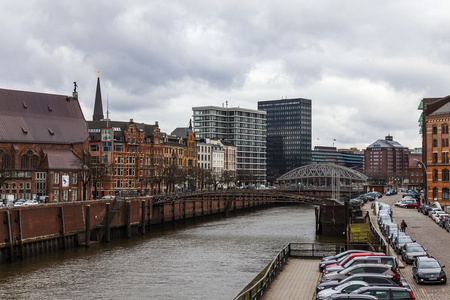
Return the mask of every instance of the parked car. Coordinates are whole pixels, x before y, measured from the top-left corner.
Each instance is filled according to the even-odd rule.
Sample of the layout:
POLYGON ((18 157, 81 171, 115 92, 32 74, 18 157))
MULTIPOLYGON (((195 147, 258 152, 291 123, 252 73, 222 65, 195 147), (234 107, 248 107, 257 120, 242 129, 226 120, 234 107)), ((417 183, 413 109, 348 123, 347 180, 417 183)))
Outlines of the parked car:
POLYGON ((329 297, 328 300, 378 300, 378 298, 374 296, 370 295, 358 294, 344 294, 340 293, 342 294, 334 294, 329 297))
POLYGON ((343 293, 347 294, 361 287, 368 286, 370 285, 366 282, 362 281, 350 281, 328 289, 323 290, 318 293, 317 292, 316 298, 317 300, 321 300, 326 299, 332 295, 335 294, 343 293))
POLYGON ((445 228, 445 224, 449 221, 450 217, 449 215, 445 216, 444 216, 440 218, 439 226, 445 228))
POLYGON ((346 263, 342 266, 332 266, 328 267, 324 273, 325 274, 327 274, 333 272, 337 272, 357 264, 387 264, 393 266, 397 271, 398 269, 398 265, 397 260, 395 256, 363 256, 361 257, 355 257, 346 263))
POLYGON ((364 281, 372 285, 387 286, 403 286, 399 276, 395 275, 378 274, 370 273, 362 273, 360 274, 356 274, 346 278, 340 281, 330 281, 321 283, 316 286, 316 291, 317 293, 323 290, 334 287, 341 284, 352 281, 364 281))
POLYGON ((335 256, 335 259, 330 258, 325 260, 323 259, 319 264, 319 271, 322 272, 328 266, 332 265, 336 265, 341 264, 342 261, 350 256, 350 255, 358 253, 372 253, 371 251, 361 250, 349 250, 351 251, 346 251, 342 253, 335 256))
POLYGON ((448 231, 446 232, 450 232, 450 218, 445 224, 445 229, 448 231))
POLYGON ((367 287, 363 287, 356 290, 351 293, 354 294, 365 294, 374 296, 378 299, 385 299, 394 300, 398 299, 407 300, 415 300, 414 294, 409 288, 403 287, 392 287, 372 286, 367 287))
POLYGON ((335 255, 327 256, 323 258, 322 257, 322 262, 330 260, 337 260, 342 257, 353 253, 357 253, 368 252, 365 250, 355 250, 351 249, 353 250, 349 250, 341 252, 335 255))
POLYGON ((402 249, 405 244, 410 243, 414 243, 415 241, 409 236, 405 235, 403 236, 399 236, 394 239, 393 244, 392 246, 395 251, 397 254, 401 254, 402 249))
POLYGON ((337 266, 342 266, 347 262, 355 257, 370 256, 385 256, 385 254, 380 252, 367 252, 365 253, 355 253, 348 255, 348 257, 341 258, 341 259, 336 262, 338 263, 332 264, 331 264, 325 267, 324 272, 328 267, 337 266))
POLYGON ((336 280, 341 280, 355 274, 366 273, 375 273, 391 275, 399 275, 397 271, 391 265, 379 264, 358 264, 353 266, 352 266, 337 272, 334 272, 326 274, 322 277, 321 282, 336 280))
POLYGON ((420 194, 416 193, 414 193, 410 192, 410 193, 403 194, 402 197, 402 198, 409 197, 414 198, 418 200, 420 200, 420 194))
POLYGON ((424 248, 418 243, 408 243, 403 246, 401 254, 403 262, 404 260, 407 264, 411 264, 417 257, 424 256, 428 256, 428 254, 424 248))
POLYGON ((392 223, 392 220, 389 214, 385 213, 387 214, 383 214, 379 215, 378 220, 378 224, 381 225, 383 223, 385 223, 385 221, 390 221, 388 222, 392 223))
POLYGON ((386 191, 386 196, 394 195, 398 193, 397 192, 396 190, 391 190, 387 192, 386 191))
POLYGON ((432 217, 434 221, 438 224, 439 224, 441 217, 448 216, 448 214, 444 212, 443 213, 439 212, 436 213, 432 216, 434 217, 432 217))
POLYGON ((37 205, 39 204, 37 200, 29 200, 25 201, 23 205, 37 205))
POLYGON ((434 283, 440 283, 445 284, 447 281, 446 275, 443 269, 446 266, 441 266, 437 260, 433 258, 429 257, 418 257, 413 263, 412 272, 413 276, 418 284, 427 282, 434 283))
POLYGON ((440 208, 434 208, 436 207, 432 208, 428 211, 428 216, 431 217, 432 217, 432 215, 439 211, 443 212, 442 211, 440 208))

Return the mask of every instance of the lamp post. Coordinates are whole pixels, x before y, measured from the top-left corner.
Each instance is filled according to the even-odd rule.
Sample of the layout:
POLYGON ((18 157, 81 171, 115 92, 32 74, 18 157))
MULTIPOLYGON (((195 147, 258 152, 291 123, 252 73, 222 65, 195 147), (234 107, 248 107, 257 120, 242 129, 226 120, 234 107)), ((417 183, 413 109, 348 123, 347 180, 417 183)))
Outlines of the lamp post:
POLYGON ((418 159, 413 159, 416 161, 420 163, 424 170, 424 176, 423 180, 425 181, 426 185, 425 197, 425 201, 428 205, 428 182, 427 169, 425 163, 418 159))

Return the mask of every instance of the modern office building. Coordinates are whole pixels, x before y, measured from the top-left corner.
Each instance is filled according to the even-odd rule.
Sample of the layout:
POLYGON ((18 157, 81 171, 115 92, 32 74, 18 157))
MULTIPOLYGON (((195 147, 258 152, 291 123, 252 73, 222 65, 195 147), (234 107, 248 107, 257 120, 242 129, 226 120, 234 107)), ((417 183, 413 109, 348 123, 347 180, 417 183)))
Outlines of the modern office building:
POLYGON ((193 107, 194 130, 197 138, 202 139, 216 139, 227 140, 233 143, 236 147, 236 168, 238 180, 242 178, 240 184, 255 184, 259 185, 266 184, 266 112, 244 108, 232 107, 202 106, 204 107, 193 107))
POLYGON ((312 163, 325 163, 334 164, 347 167, 361 172, 364 170, 364 152, 355 148, 347 149, 339 149, 339 150, 335 147, 319 146, 315 146, 312 152, 312 163))
POLYGON ((311 100, 299 98, 292 99, 272 100, 258 102, 258 110, 267 112, 267 171, 268 181, 272 182, 278 177, 295 168, 306 165, 311 164, 311 151, 312 147, 311 140, 311 100))

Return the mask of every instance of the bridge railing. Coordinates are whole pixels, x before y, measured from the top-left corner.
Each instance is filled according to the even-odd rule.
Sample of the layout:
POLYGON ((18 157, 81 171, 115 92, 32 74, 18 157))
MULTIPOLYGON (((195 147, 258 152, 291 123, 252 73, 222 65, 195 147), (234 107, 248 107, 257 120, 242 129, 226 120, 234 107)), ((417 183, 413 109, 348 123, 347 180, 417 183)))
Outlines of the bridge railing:
POLYGON ((343 244, 321 243, 289 243, 280 251, 269 265, 264 269, 266 270, 263 274, 259 274, 258 277, 261 276, 261 278, 249 288, 241 292, 234 300, 246 300, 261 299, 265 292, 269 287, 271 283, 275 278, 278 272, 287 261, 288 257, 296 257, 319 258, 340 253, 349 249, 367 249, 369 245, 367 244, 343 244))

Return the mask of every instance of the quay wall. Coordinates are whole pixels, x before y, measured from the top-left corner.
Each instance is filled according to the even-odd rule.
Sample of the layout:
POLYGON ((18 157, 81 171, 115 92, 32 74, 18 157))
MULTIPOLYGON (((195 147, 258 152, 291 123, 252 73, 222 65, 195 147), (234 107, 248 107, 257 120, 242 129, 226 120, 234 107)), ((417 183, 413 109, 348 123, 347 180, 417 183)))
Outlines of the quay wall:
POLYGON ((5 208, 0 209, 0 263, 6 263, 52 252, 80 246, 88 247, 95 243, 102 242, 108 242, 112 239, 127 237, 148 232, 154 227, 174 225, 178 223, 216 215, 226 216, 230 213, 265 207, 277 202, 272 196, 256 195, 223 195, 217 194, 169 200, 163 200, 151 197, 131 199, 103 200, 85 201, 65 203, 51 203, 34 206, 5 208))

